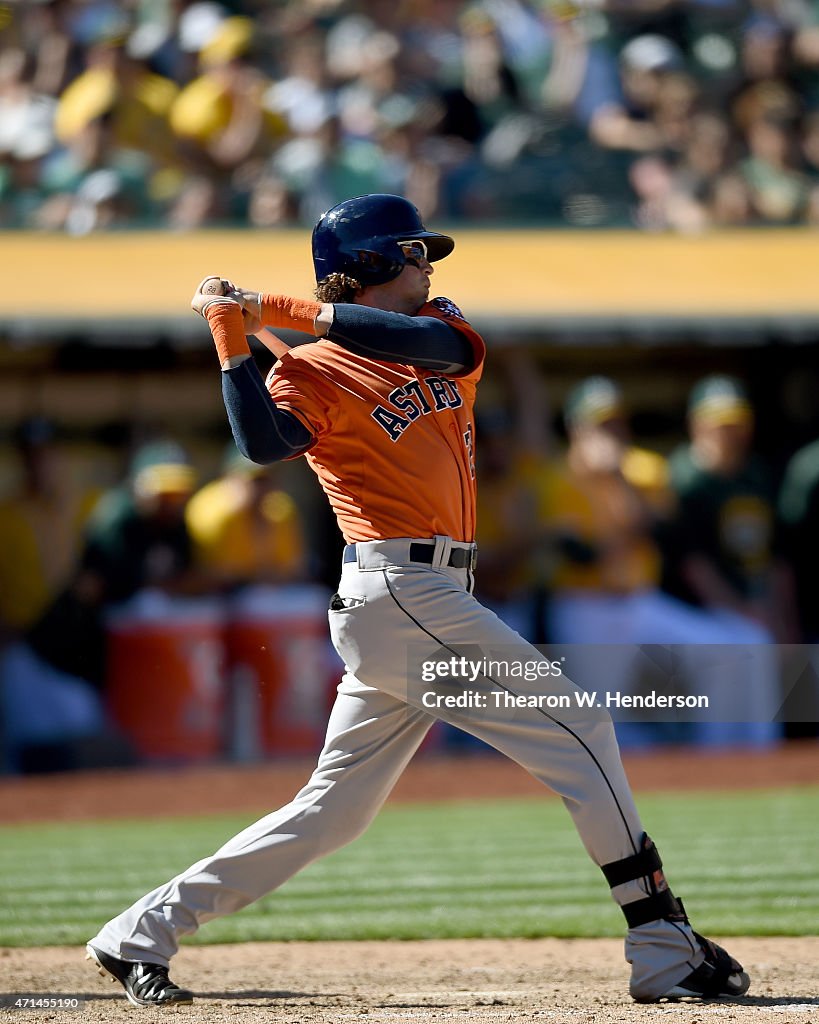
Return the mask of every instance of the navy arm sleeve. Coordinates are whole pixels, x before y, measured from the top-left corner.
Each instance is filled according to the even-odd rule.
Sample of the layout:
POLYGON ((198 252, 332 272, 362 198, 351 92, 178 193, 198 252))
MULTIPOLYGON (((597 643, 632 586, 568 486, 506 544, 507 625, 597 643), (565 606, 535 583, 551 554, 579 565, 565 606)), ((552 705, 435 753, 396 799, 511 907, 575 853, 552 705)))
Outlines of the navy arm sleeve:
POLYGON ((467 338, 455 328, 435 317, 411 316, 355 304, 335 304, 333 323, 326 336, 343 347, 359 355, 382 361, 399 363, 446 372, 457 372, 473 368, 474 360, 473 350, 467 338))
POLYGON ((278 408, 269 393, 253 358, 248 358, 236 366, 222 371, 222 390, 224 402, 234 439, 238 449, 245 457, 258 464, 267 464, 298 455, 312 445, 314 439, 305 426, 289 412, 278 408))

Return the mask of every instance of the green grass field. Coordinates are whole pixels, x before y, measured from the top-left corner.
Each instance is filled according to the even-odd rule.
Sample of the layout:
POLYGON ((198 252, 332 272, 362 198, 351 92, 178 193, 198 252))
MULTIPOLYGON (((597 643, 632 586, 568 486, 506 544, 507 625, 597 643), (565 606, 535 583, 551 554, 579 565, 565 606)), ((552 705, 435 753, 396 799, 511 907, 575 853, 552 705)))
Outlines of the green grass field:
MULTIPOLYGON (((362 839, 307 869, 274 894, 234 916, 208 924, 194 941, 225 942, 252 940, 542 936, 619 936, 624 925, 600 873, 589 861, 560 802, 524 800, 387 807, 362 839)), ((657 841, 675 892, 683 897, 697 929, 716 934, 815 934, 819 917, 819 787, 709 795, 651 795, 639 799, 644 822, 657 841)), ((134 899, 219 846, 251 819, 222 816, 192 819, 18 826, 0 828, 0 945, 80 944, 134 899)))

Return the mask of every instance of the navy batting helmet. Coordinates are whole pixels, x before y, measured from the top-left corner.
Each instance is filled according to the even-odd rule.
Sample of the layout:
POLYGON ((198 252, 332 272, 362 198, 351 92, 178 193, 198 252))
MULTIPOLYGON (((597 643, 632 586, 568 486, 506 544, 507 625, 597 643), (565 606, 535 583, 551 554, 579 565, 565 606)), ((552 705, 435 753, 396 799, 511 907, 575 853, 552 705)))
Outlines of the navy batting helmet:
POLYGON ((363 285, 381 284, 396 278, 401 272, 407 260, 397 242, 419 238, 426 244, 430 263, 442 259, 451 253, 455 243, 449 236, 426 230, 416 207, 403 197, 386 194, 371 194, 344 201, 323 214, 314 228, 312 239, 312 251, 317 282, 333 273, 349 275, 363 285))

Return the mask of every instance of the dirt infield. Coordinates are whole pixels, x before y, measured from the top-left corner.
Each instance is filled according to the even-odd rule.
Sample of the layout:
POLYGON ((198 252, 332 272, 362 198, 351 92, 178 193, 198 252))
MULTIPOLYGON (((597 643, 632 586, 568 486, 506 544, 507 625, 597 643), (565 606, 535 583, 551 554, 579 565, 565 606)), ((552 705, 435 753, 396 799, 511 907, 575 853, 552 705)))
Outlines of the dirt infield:
MULTIPOLYGON (((730 939, 730 950, 741 959, 754 980, 749 996, 735 1003, 688 1001, 638 1006, 627 997, 628 969, 618 940, 463 940, 459 941, 250 944, 185 948, 174 961, 174 979, 194 990, 197 1001, 173 1018, 192 1022, 275 1021, 279 1024, 329 1024, 356 1020, 373 1024, 467 1021, 483 1024, 518 1024, 535 1021, 581 1024, 661 1021, 668 1024, 704 1024, 708 1022, 806 1024, 819 1018, 819 938, 750 939, 730 939)), ((37 1010, 39 1019, 98 1022, 158 1020, 164 1011, 138 1010, 127 1003, 120 988, 99 977, 84 960, 81 949, 3 950, 0 990, 14 995, 74 998, 82 1001, 82 1011, 37 1010)), ((32 1019, 21 1011, 0 1009, 0 1018, 32 1019)))
MULTIPOLYGON (((484 1024, 522 1024, 537 1021, 577 1024, 643 1024, 650 1021, 692 1024, 726 1021, 736 1024, 804 1024, 819 1019, 819 938, 731 938, 727 945, 753 975, 750 996, 735 1003, 690 1001, 637 1006, 627 996, 628 969, 619 940, 465 940, 413 942, 253 943, 225 946, 186 946, 174 961, 174 979, 196 992, 196 1003, 177 1012, 192 1024, 274 1020, 279 1024, 332 1024, 356 1020, 373 1024, 468 1021, 484 1024)), ((266 810, 287 800, 309 775, 311 761, 243 767, 227 766, 4 779, 0 783, 0 820, 6 822, 156 816, 156 792, 162 791, 161 813, 168 815, 266 810)), ((132 1008, 117 988, 98 976, 78 948, 0 949, 0 1019, 20 1019, 26 1012, 50 1021, 93 1022, 156 1020, 167 1012, 132 1008), (38 1007, 28 1011, 12 1006, 17 998, 79 999, 79 1010, 38 1007)), ((809 741, 762 754, 737 754, 682 750, 625 758, 635 790, 714 790, 816 784, 819 779, 819 744, 809 741)), ((391 799, 405 801, 547 796, 545 789, 508 760, 496 757, 443 758, 428 756, 417 759, 403 777, 391 799)))
MULTIPOLYGON (((193 815, 203 813, 250 813, 270 810, 288 801, 308 778, 314 762, 305 760, 246 766, 219 766, 82 773, 0 779, 0 821, 6 824, 28 821, 68 820, 193 815)), ((624 761, 635 791, 771 788, 819 783, 819 741, 792 742, 769 752, 711 752, 690 748, 627 756, 624 761)), ((549 791, 515 764, 503 757, 480 755, 444 758, 431 754, 417 758, 405 772, 390 799, 404 802, 513 797, 546 797, 549 791)))

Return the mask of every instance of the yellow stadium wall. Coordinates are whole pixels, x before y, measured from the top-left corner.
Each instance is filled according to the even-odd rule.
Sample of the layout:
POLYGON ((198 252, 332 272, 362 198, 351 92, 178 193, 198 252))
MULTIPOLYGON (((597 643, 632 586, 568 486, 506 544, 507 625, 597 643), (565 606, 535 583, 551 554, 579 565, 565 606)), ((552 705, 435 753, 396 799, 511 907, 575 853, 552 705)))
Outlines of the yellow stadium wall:
MULTIPOLYGON (((472 231, 458 228, 456 257, 437 265, 433 292, 451 296, 472 318, 603 317, 613 315, 681 317, 819 317, 819 232, 796 229, 716 233, 694 238, 615 232, 472 231)), ((186 316, 193 287, 206 274, 217 273, 245 284, 279 292, 308 295, 313 284, 308 230, 275 232, 129 233, 75 237, 0 233, 0 262, 4 268, 6 285, 0 324, 23 319, 133 319, 186 316)))

